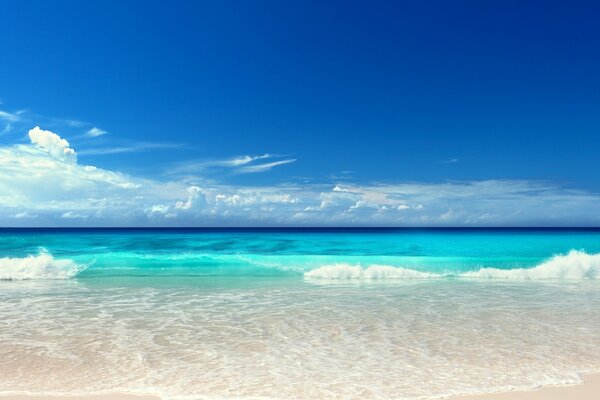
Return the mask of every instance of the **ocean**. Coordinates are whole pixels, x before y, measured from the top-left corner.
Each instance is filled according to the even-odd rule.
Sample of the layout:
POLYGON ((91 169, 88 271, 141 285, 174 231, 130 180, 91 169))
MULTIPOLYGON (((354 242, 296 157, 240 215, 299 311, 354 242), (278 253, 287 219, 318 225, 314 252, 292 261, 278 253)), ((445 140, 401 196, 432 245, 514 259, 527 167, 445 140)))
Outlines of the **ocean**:
POLYGON ((580 383, 580 374, 600 371, 600 229, 0 229, 0 394, 73 394, 128 393, 155 394, 164 399, 434 399, 455 395, 526 389, 552 384, 580 383))

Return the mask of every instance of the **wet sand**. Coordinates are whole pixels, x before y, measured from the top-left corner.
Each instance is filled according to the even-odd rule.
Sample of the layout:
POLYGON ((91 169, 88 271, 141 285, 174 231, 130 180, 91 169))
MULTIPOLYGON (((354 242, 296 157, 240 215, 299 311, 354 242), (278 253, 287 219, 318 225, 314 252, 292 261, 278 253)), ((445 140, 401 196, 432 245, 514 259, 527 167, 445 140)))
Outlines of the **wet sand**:
MULTIPOLYGON (((514 392, 492 394, 461 396, 457 396, 450 398, 453 400, 562 400, 566 399, 589 400, 597 400, 600 396, 600 374, 584 375, 584 383, 580 385, 566 386, 554 386, 544 387, 534 391, 514 392)), ((0 396, 0 400, 158 400, 159 397, 147 395, 111 394, 106 395, 74 396, 48 396, 26 395, 16 395, 0 396)))

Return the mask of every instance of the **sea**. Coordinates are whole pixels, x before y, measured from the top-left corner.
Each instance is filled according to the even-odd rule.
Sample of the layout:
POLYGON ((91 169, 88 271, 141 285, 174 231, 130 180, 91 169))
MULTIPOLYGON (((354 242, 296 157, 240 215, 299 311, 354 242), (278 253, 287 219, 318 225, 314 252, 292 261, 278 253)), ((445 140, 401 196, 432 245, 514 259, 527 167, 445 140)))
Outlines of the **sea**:
POLYGON ((0 394, 81 395, 115 393, 152 394, 164 399, 437 399, 457 395, 534 389, 546 385, 580 384, 582 374, 600 371, 600 229, 131 229, 0 229, 0 394))

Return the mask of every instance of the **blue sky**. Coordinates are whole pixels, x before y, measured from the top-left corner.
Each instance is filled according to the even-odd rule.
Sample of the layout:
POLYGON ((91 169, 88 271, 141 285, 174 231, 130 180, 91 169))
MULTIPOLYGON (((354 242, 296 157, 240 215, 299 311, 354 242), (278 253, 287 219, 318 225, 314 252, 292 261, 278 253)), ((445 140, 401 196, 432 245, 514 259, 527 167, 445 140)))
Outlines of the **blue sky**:
POLYGON ((600 223, 600 184, 597 161, 600 150, 600 5, 589 2, 417 2, 283 2, 25 1, 3 1, 0 19, 0 155, 0 225, 419 225, 596 225, 600 223), (34 140, 29 133, 36 126, 69 142, 66 147, 46 133, 34 140), (75 160, 56 155, 67 148, 77 155, 75 160), (107 175, 89 178, 90 167, 107 175))

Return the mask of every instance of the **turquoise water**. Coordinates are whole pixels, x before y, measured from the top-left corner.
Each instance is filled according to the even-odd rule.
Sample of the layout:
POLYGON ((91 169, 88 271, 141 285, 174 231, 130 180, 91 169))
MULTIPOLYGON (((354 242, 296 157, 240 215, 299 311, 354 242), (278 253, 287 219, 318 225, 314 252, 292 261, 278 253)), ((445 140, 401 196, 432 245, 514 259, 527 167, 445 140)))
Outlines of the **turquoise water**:
MULTIPOLYGON (((342 265, 368 267, 374 265, 397 267, 427 273, 455 276, 485 268, 494 268, 504 270, 535 267, 554 256, 576 250, 592 255, 600 252, 600 231, 588 230, 573 231, 557 230, 284 230, 225 230, 217 231, 195 230, 33 230, 33 231, 1 231, 0 253, 2 257, 18 258, 46 253, 59 260, 72 260, 77 266, 77 278, 83 280, 97 278, 147 276, 198 276, 291 277, 302 277, 308 272, 325 266, 342 265)), ((10 273, 5 273, 5 278, 10 279, 10 273)))
POLYGON ((277 230, 0 230, 0 393, 76 394, 122 392, 155 394, 167 399, 237 399, 246 398, 297 399, 360 398, 371 399, 421 399, 446 397, 454 394, 527 389, 542 385, 578 383, 581 373, 600 370, 600 230, 277 230))

